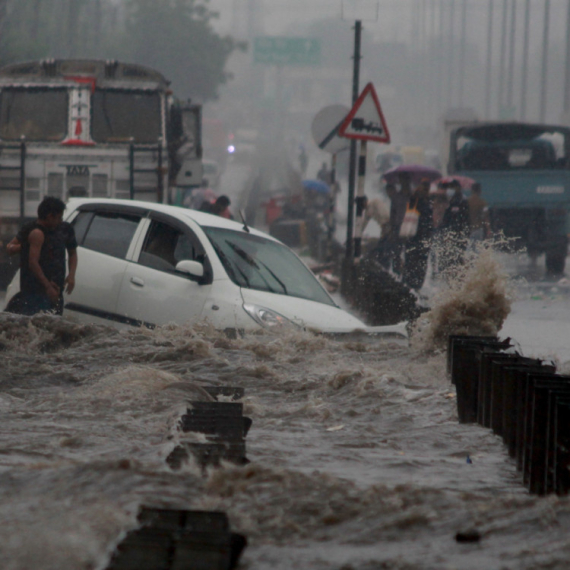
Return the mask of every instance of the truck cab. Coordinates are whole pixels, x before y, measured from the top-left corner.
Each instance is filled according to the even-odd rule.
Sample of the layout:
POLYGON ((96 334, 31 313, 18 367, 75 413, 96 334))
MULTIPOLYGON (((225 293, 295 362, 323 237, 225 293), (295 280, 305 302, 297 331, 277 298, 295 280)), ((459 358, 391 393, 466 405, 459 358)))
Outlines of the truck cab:
MULTIPOLYGON (((35 61, 11 65, 0 68, 0 242, 7 243, 25 221, 35 218, 38 204, 46 196, 55 196, 65 201, 74 197, 137 199, 152 202, 170 202, 177 186, 190 187, 201 183, 201 110, 199 106, 174 100, 167 79, 158 71, 144 66, 113 61, 68 59, 35 61)), ((0 246, 0 288, 9 278, 4 249, 0 246)))
POLYGON ((545 253, 547 271, 552 274, 561 274, 564 270, 568 244, 570 200, 570 129, 562 126, 540 125, 521 123, 478 123, 457 128, 451 134, 448 173, 470 177, 481 184, 482 194, 489 206, 492 225, 495 232, 501 232, 520 246, 525 247, 531 258, 545 253))

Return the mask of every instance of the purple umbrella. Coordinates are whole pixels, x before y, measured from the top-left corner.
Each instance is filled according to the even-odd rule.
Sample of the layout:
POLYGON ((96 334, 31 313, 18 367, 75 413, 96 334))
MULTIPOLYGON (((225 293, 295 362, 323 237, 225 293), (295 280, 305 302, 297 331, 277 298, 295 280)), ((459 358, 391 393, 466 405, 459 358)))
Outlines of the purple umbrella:
POLYGON ((428 166, 416 164, 403 164, 388 170, 384 173, 383 178, 387 184, 397 184, 399 181, 399 175, 402 173, 406 173, 410 175, 412 184, 416 185, 420 183, 424 178, 429 180, 430 183, 442 177, 441 172, 434 168, 428 166))

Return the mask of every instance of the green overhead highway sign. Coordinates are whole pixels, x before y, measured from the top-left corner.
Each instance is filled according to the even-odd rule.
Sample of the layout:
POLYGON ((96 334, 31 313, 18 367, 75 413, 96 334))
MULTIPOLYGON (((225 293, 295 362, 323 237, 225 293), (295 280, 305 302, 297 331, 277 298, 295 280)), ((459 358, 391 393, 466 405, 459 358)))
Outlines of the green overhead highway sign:
POLYGON ((320 65, 321 49, 320 40, 312 38, 269 36, 255 37, 253 48, 254 63, 260 63, 278 65, 320 65))

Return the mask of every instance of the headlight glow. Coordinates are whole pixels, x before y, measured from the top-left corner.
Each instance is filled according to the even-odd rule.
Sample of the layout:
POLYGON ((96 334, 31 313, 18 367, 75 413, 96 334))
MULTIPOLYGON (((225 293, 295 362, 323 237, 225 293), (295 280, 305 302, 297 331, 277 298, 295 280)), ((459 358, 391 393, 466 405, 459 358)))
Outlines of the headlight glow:
POLYGON ((270 329, 289 327, 301 328, 296 324, 282 315, 270 309, 256 305, 244 304, 243 307, 247 314, 262 327, 270 329))

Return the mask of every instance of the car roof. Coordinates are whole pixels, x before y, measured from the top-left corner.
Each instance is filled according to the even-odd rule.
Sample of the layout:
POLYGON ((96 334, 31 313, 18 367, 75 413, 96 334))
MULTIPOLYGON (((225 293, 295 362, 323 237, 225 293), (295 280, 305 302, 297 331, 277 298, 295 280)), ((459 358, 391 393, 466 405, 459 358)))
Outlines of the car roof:
MULTIPOLYGON (((206 227, 213 227, 227 229, 242 232, 244 228, 244 223, 233 221, 219 216, 183 207, 137 200, 133 200, 86 198, 70 198, 67 205, 74 210, 85 204, 94 205, 112 205, 129 206, 169 215, 183 222, 189 219, 201 226, 206 227)), ((278 241, 270 235, 250 227, 249 229, 251 234, 267 238, 273 241, 278 241)))

